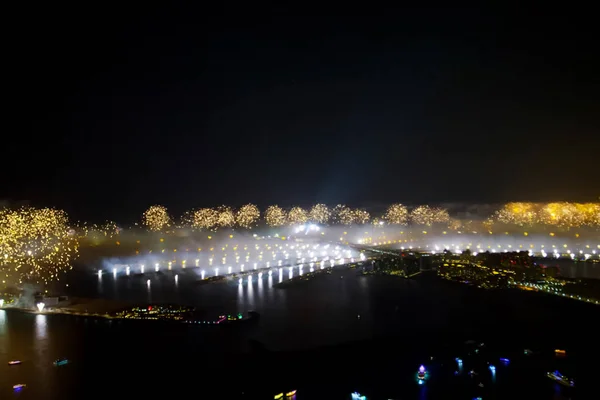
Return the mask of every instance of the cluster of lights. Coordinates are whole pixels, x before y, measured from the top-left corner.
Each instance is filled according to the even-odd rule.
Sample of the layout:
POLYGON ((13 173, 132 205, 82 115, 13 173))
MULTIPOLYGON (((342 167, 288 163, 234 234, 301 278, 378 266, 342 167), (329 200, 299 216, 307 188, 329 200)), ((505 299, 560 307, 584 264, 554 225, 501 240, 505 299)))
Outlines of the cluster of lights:
POLYGON ((119 228, 115 221, 107 221, 102 224, 89 224, 89 225, 85 222, 76 225, 76 230, 77 234, 80 239, 87 238, 92 238, 96 237, 103 238, 111 238, 119 233, 119 228))
POLYGON ((265 220, 267 224, 272 227, 277 227, 285 225, 287 221, 287 215, 285 211, 280 207, 276 205, 273 205, 268 207, 265 213, 265 220))
POLYGON ((243 228, 249 229, 255 226, 258 222, 260 218, 260 212, 257 206, 253 204, 248 204, 241 207, 237 212, 235 221, 237 225, 243 228))
POLYGON ((74 231, 69 228, 67 214, 63 211, 50 208, 23 207, 18 209, 0 209, 0 281, 5 287, 12 284, 27 282, 46 284, 55 280, 59 280, 60 274, 73 268, 71 263, 77 255, 79 244, 77 236, 74 231))
MULTIPOLYGON (((416 206, 410 210, 402 204, 396 203, 389 206, 381 217, 374 218, 364 209, 356 209, 340 204, 331 209, 324 204, 317 204, 308 209, 296 206, 288 210, 275 205, 270 206, 264 211, 263 220, 268 226, 275 227, 303 224, 310 222, 321 224, 362 225, 371 222, 376 225, 417 225, 422 226, 445 225, 451 230, 466 228, 470 223, 464 225, 460 220, 451 218, 447 209, 425 205, 416 206)), ((513 202, 504 205, 483 223, 489 230, 494 223, 499 223, 526 226, 540 224, 567 228, 583 226, 600 226, 600 203, 577 203, 559 202, 543 204, 537 203, 513 202)), ((248 204, 235 211, 226 205, 216 208, 203 208, 186 212, 182 219, 184 224, 201 229, 211 229, 236 226, 248 229, 255 227, 261 220, 261 212, 255 204, 248 204)), ((170 226, 171 221, 165 208, 161 206, 152 206, 144 215, 144 224, 151 230, 161 230, 170 226)))
POLYGON ((289 224, 303 224, 307 222, 309 217, 309 215, 307 211, 300 207, 296 207, 291 208, 288 214, 288 216, 287 220, 289 224))
POLYGON ((492 218, 491 221, 522 226, 532 226, 538 224, 568 228, 584 226, 591 226, 595 227, 600 226, 600 203, 579 203, 561 202, 545 203, 514 202, 505 204, 492 218))
POLYGON ((309 216, 310 220, 316 223, 323 224, 327 223, 331 217, 331 212, 328 207, 324 204, 316 204, 311 208, 309 216))
POLYGON ((407 207, 401 204, 393 204, 388 207, 384 217, 386 221, 390 224, 399 225, 408 225, 408 212, 407 207))
POLYGON ((522 289, 529 290, 534 289, 543 291, 548 293, 570 298, 576 300, 594 304, 600 304, 600 301, 596 299, 588 297, 583 297, 579 295, 565 293, 562 288, 563 285, 556 283, 545 283, 545 284, 525 282, 509 282, 509 284, 512 284, 522 288, 522 289))
POLYGON ((414 224, 419 225, 423 225, 430 226, 436 224, 446 224, 450 221, 450 217, 447 210, 442 208, 431 207, 426 205, 422 205, 417 207, 410 212, 410 219, 414 224))
POLYGON ((154 205, 144 212, 143 217, 143 224, 151 231, 160 231, 165 229, 169 227, 171 223, 171 219, 165 207, 158 205, 154 205))

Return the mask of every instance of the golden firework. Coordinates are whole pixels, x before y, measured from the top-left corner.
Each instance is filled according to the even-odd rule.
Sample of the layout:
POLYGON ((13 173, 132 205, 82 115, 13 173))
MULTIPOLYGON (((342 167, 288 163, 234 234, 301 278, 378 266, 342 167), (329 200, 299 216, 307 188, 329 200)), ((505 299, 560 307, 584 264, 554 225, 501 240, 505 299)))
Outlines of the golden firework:
POLYGON ((236 221, 237 225, 244 228, 249 229, 255 226, 260 218, 260 211, 256 205, 252 204, 248 204, 243 206, 237 211, 236 216, 236 221))
POLYGON ((284 210, 280 207, 276 205, 273 205, 268 207, 265 213, 265 218, 267 225, 273 227, 284 226, 287 220, 287 216, 284 210))
POLYGON ((514 224, 522 226, 532 226, 538 222, 538 215, 539 205, 534 203, 520 202, 513 202, 505 204, 500 210, 498 210, 495 217, 499 222, 507 224, 514 224))
POLYGON ((361 209, 357 209, 353 211, 353 219, 355 223, 360 224, 365 224, 369 222, 370 218, 370 213, 365 210, 361 209))
POLYGON ((77 255, 79 245, 76 233, 69 227, 67 214, 63 211, 49 208, 41 208, 24 207, 16 210, 6 209, 0 210, 0 269, 2 273, 1 283, 5 287, 9 285, 25 282, 33 282, 41 284, 46 284, 54 280, 59 280, 61 274, 72 269, 71 263, 77 255))
POLYGON ((218 215, 217 225, 220 227, 230 227, 234 226, 235 222, 235 215, 231 207, 223 205, 217 209, 218 215))
POLYGON ((217 210, 210 208, 201 208, 193 212, 192 227, 199 229, 211 229, 217 226, 219 219, 219 213, 217 210))
POLYGON ((310 220, 316 223, 322 224, 326 224, 329 220, 331 216, 331 213, 328 207, 324 204, 315 204, 311 209, 309 216, 310 220))
POLYGON ((384 217, 388 224, 407 225, 408 221, 408 211, 406 207, 401 204, 397 203, 389 206, 384 217))
POLYGON ((171 219, 165 207, 160 205, 153 205, 146 210, 143 215, 143 224, 151 231, 160 231, 169 227, 171 223, 171 219))
POLYGON ((304 224, 308 220, 309 216, 307 212, 303 208, 299 207, 294 207, 289 211, 288 218, 288 223, 291 224, 304 224))
POLYGON ((335 223, 346 225, 350 225, 354 223, 355 214, 352 209, 344 205, 338 204, 333 210, 333 215, 335 223))
POLYGON ((437 223, 448 223, 450 219, 448 211, 444 209, 431 207, 427 205, 423 205, 417 207, 411 211, 410 216, 411 221, 415 224, 419 225, 423 225, 430 226, 437 223))

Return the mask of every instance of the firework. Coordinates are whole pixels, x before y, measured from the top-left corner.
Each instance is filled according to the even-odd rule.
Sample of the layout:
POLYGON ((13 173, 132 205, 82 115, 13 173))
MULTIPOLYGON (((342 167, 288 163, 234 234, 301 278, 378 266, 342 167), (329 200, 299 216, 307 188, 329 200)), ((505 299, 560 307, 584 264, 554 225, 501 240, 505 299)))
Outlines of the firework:
POLYGON ((445 223, 449 222, 450 218, 447 210, 439 208, 433 208, 427 205, 423 205, 415 208, 411 211, 410 215, 412 222, 418 225, 425 225, 430 226, 437 223, 445 223))
POLYGON ((458 219, 452 218, 448 220, 448 228, 452 230, 458 230, 462 228, 463 226, 462 221, 458 219))
POLYGON ((593 226, 600 226, 600 203, 585 203, 583 204, 576 204, 577 209, 582 215, 586 225, 593 226))
POLYGON ((337 223, 345 225, 350 225, 354 223, 355 214, 350 208, 344 205, 339 204, 333 209, 333 213, 334 221, 337 223))
POLYGON ((576 205, 572 203, 562 202, 557 202, 553 203, 549 203, 542 207, 539 214, 540 220, 545 224, 568 228, 573 227, 578 227, 584 224, 585 220, 585 216, 580 211, 576 205))
POLYGON ((2 285, 6 286, 12 284, 26 282, 32 282, 43 284, 59 279, 62 273, 72 269, 71 263, 77 255, 79 245, 75 232, 69 228, 67 215, 64 211, 47 208, 38 209, 26 207, 15 210, 4 209, 0 211, 0 269, 2 273, 2 285))
POLYGON ((299 207, 294 207, 289 211, 288 218, 288 223, 291 224, 304 224, 308 219, 308 213, 303 208, 299 207))
POLYGON ((199 229, 211 229, 215 227, 218 223, 219 219, 219 212, 214 209, 210 208, 202 208, 194 211, 192 214, 193 215, 192 222, 192 227, 199 229))
POLYGON ((236 221, 237 225, 244 228, 249 229, 256 225, 260 217, 260 212, 257 206, 252 204, 248 204, 241 207, 237 212, 236 217, 236 221))
POLYGON ((357 210, 353 210, 353 221, 358 224, 365 224, 369 222, 370 218, 370 213, 365 210, 359 209, 355 209, 357 210))
POLYGON ((522 226, 531 226, 538 222, 538 205, 534 203, 518 202, 512 202, 505 205, 496 213, 495 217, 499 222, 507 224, 514 224, 522 226))
POLYGON ((403 225, 407 225, 408 221, 408 211, 406 207, 401 204, 397 203, 398 204, 393 204, 389 206, 387 210, 384 219, 390 224, 403 225))
POLYGON ((282 226, 286 223, 287 219, 286 213, 283 209, 276 205, 273 205, 268 207, 265 213, 265 218, 267 225, 274 227, 282 226))
POLYGON ((144 212, 143 217, 143 224, 151 231, 157 232, 169 227, 171 223, 171 219, 165 207, 158 205, 154 205, 144 212))
POLYGON ((217 225, 220 227, 232 227, 235 223, 235 215, 233 211, 230 207, 223 205, 217 209, 218 215, 217 225))
POLYGON ((316 223, 322 224, 326 224, 329 220, 331 216, 331 212, 325 204, 315 204, 312 208, 309 214, 310 220, 316 223))
POLYGON ((76 230, 73 231, 77 234, 79 239, 92 239, 97 240, 103 238, 111 238, 119 234, 120 230, 117 225, 114 221, 107 221, 101 224, 93 224, 88 226, 86 223, 80 223, 76 225, 76 230))

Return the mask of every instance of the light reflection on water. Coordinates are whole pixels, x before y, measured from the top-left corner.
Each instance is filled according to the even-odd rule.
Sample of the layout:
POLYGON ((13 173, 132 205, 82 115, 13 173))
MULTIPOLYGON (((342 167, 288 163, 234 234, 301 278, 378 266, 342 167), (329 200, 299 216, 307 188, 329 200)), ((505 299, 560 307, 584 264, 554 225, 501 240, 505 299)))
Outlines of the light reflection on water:
POLYGON ((255 304, 254 299, 254 293, 252 276, 250 274, 248 278, 248 283, 246 287, 247 289, 247 304, 249 308, 253 308, 255 304))
POLYGON ((42 341, 47 339, 47 315, 37 314, 35 317, 35 335, 36 343, 40 343, 42 341))
POLYGON ((245 305, 244 296, 244 288, 243 283, 239 283, 238 285, 237 298, 236 297, 238 311, 244 311, 244 303, 245 305))
MULTIPOLYGON (((8 338, 7 332, 7 328, 6 313, 4 310, 0 310, 0 337, 4 338, 8 338)), ((4 341, 0 341, 0 353, 5 353, 9 345, 8 340, 2 340, 4 341)))

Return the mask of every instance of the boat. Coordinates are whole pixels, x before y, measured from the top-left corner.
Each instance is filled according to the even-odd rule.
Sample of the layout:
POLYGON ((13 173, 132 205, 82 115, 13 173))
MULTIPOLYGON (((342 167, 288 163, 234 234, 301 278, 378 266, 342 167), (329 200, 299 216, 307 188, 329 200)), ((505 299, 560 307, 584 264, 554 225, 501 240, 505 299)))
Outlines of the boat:
POLYGON ((232 315, 223 315, 218 318, 223 319, 224 324, 225 323, 232 323, 249 322, 258 320, 260 318, 260 314, 258 312, 254 311, 248 311, 246 315, 243 315, 243 313, 240 313, 232 315))
POLYGON ((15 384, 14 386, 13 384, 13 389, 16 391, 18 391, 26 387, 26 384, 15 384))
POLYGON ((421 364, 417 373, 417 379, 419 384, 421 384, 425 381, 427 377, 427 373, 424 366, 422 365, 421 364))
POLYGON ((65 358, 60 358, 56 360, 55 359, 54 364, 56 366, 62 366, 68 364, 69 360, 65 358))
POLYGON ((568 378, 560 373, 560 372, 556 370, 557 371, 551 372, 547 372, 547 376, 551 379, 564 386, 570 387, 574 387, 575 385, 573 380, 568 378))
POLYGON ((11 360, 13 361, 9 361, 8 364, 9 365, 17 365, 21 364, 21 361, 19 360, 11 360))

